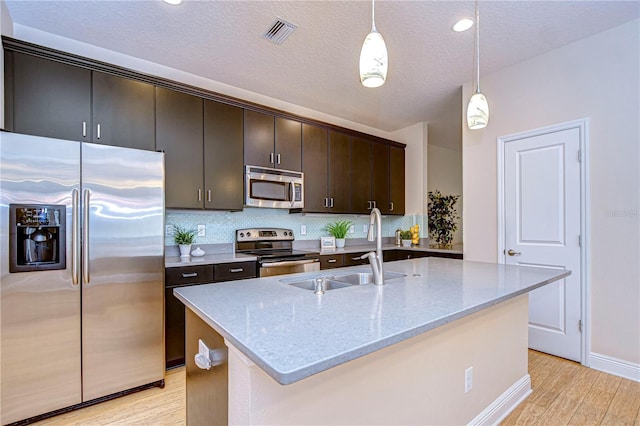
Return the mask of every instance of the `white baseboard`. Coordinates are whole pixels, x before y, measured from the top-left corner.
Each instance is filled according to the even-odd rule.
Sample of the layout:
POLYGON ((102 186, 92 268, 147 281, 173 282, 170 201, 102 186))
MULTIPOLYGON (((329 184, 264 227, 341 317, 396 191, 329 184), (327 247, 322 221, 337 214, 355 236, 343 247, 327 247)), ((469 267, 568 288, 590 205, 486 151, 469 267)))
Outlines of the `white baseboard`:
POLYGON ((590 367, 597 370, 621 377, 635 381, 640 383, 640 364, 636 364, 600 354, 594 353, 590 353, 590 367))
POLYGON ((497 424, 501 421, 519 405, 532 392, 530 375, 528 373, 520 379, 495 400, 473 419, 469 423, 469 425, 493 425, 497 424))

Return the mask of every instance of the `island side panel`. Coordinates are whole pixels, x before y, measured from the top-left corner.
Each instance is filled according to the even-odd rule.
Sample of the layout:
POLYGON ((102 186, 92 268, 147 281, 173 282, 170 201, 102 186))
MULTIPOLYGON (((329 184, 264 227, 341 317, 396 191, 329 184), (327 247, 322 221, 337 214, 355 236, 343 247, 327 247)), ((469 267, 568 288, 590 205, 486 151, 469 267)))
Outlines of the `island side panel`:
POLYGON ((482 413, 504 393, 523 381, 527 384, 525 394, 530 391, 527 348, 528 296, 523 295, 407 340, 325 371, 289 385, 281 385, 231 346, 229 352, 229 425, 303 424, 466 424, 482 413), (464 388, 465 369, 473 366, 473 389, 465 395, 464 388))
POLYGON ((188 307, 185 311, 185 320, 186 336, 185 340, 186 364, 186 407, 187 425, 202 425, 215 426, 228 424, 228 363, 212 367, 209 370, 201 369, 195 364, 195 356, 199 351, 199 338, 211 349, 225 348, 224 338, 192 312, 188 307))

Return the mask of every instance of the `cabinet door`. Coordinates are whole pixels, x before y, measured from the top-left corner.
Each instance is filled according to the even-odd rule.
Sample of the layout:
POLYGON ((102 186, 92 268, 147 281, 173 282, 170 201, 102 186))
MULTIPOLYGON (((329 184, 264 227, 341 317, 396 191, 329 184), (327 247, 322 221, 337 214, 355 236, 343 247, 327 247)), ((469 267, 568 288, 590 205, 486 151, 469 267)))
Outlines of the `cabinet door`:
POLYGON ((374 206, 378 208, 382 214, 388 214, 390 209, 389 198, 389 145, 375 142, 371 142, 371 199, 375 202, 374 206))
POLYGON ((195 96, 163 88, 156 88, 156 150, 165 151, 165 207, 170 208, 203 208, 203 100, 195 96))
POLYGON ((334 254, 330 255, 320 255, 320 269, 323 270, 337 268, 344 266, 344 256, 346 255, 340 254, 334 254))
POLYGON ((302 124, 302 170, 305 176, 304 191, 304 212, 326 212, 328 181, 328 142, 327 138, 328 134, 327 129, 307 124, 302 124))
POLYGON ((244 112, 244 164, 247 165, 269 167, 275 167, 274 134, 274 116, 267 114, 245 109, 244 112))
POLYGON ((400 147, 390 146, 390 170, 389 174, 390 190, 390 202, 389 213, 395 215, 405 215, 405 149, 400 147))
POLYGON ((330 208, 328 211, 332 213, 349 213, 351 210, 351 202, 350 195, 351 191, 349 166, 350 168, 350 157, 349 136, 345 134, 333 131, 329 131, 329 161, 328 165, 329 173, 329 188, 330 208))
POLYGON ((13 132, 78 141, 89 141, 91 104, 91 71, 21 53, 13 52, 13 105, 8 107, 13 109, 13 132))
POLYGON ((301 171, 301 159, 302 155, 301 150, 302 125, 300 122, 279 117, 275 117, 275 139, 276 167, 281 169, 288 170, 301 171))
POLYGON ((204 176, 205 190, 204 198, 205 202, 205 208, 223 210, 243 210, 243 185, 244 181, 243 158, 243 112, 242 108, 208 100, 204 100, 204 148, 205 170, 204 176))
POLYGON ((372 206, 371 199, 371 172, 370 149, 370 142, 356 137, 351 137, 351 144, 350 178, 351 188, 351 212, 365 214, 369 213, 372 206))
POLYGON ((93 142, 108 145, 148 150, 155 150, 155 115, 154 86, 149 84, 138 81, 99 72, 93 72, 93 142))

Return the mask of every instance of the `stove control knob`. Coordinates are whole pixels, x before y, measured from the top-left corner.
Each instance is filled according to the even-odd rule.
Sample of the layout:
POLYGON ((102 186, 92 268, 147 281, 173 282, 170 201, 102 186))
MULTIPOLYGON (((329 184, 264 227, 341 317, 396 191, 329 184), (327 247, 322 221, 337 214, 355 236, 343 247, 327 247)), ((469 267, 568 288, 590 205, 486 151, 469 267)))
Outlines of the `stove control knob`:
POLYGON ((241 236, 239 237, 244 237, 244 233, 241 232, 239 235, 241 236))
POLYGON ((251 237, 251 232, 247 232, 246 236, 247 234, 247 237, 251 237))

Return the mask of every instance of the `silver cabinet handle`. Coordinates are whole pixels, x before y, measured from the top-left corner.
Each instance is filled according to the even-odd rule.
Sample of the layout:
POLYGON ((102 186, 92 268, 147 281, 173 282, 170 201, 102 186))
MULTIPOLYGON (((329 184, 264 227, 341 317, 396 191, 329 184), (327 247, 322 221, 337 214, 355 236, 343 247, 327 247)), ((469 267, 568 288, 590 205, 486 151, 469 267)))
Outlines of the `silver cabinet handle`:
POLYGON ((510 248, 507 252, 508 255, 511 256, 517 256, 521 255, 521 252, 516 252, 515 250, 511 249, 510 248))
POLYGON ((330 259, 326 262, 329 263, 336 263, 337 261, 337 259, 330 259))
POLYGON ((90 266, 89 257, 90 253, 89 248, 89 239, 90 225, 89 221, 90 213, 90 190, 86 188, 83 192, 83 222, 84 230, 83 228, 82 256, 82 260, 83 278, 84 284, 90 284, 90 266))
POLYGON ((72 254, 71 259, 72 281, 73 286, 79 285, 80 252, 80 244, 79 235, 80 231, 79 208, 79 189, 73 189, 72 192, 72 254))
POLYGON ((197 190, 198 202, 202 201, 202 190, 200 189, 197 190))
POLYGON ((270 164, 274 164, 274 154, 275 153, 271 152, 269 158, 269 160, 270 164))
POLYGON ((390 208, 389 211, 393 211, 394 209, 394 203, 392 202, 388 203, 390 204, 390 208))
POLYGON ((207 201, 210 202, 212 201, 212 190, 208 189, 210 190, 207 190, 207 201))
POLYGON ((101 125, 99 124, 97 124, 97 139, 100 139, 101 137, 101 125))
POLYGON ((87 136, 87 125, 86 121, 83 121, 82 124, 82 136, 85 137, 87 136))
POLYGON ((190 278, 197 277, 198 275, 198 273, 194 273, 196 272, 192 273, 182 273, 182 278, 190 278))
POLYGON ((330 199, 330 203, 329 207, 332 208, 334 207, 334 199, 332 196, 330 199))
POLYGON ((276 156, 276 162, 278 165, 281 164, 281 154, 278 153, 276 156))
POLYGON ((372 201, 373 205, 373 208, 377 208, 377 203, 374 199, 374 201, 372 201))
POLYGON ((324 198, 323 207, 327 208, 328 206, 328 200, 329 200, 328 198, 324 198))
POLYGON ((242 268, 234 268, 229 270, 230 273, 239 273, 244 271, 244 269, 242 268))
POLYGON ((366 209, 371 210, 372 208, 372 201, 369 200, 368 203, 368 208, 366 209))

